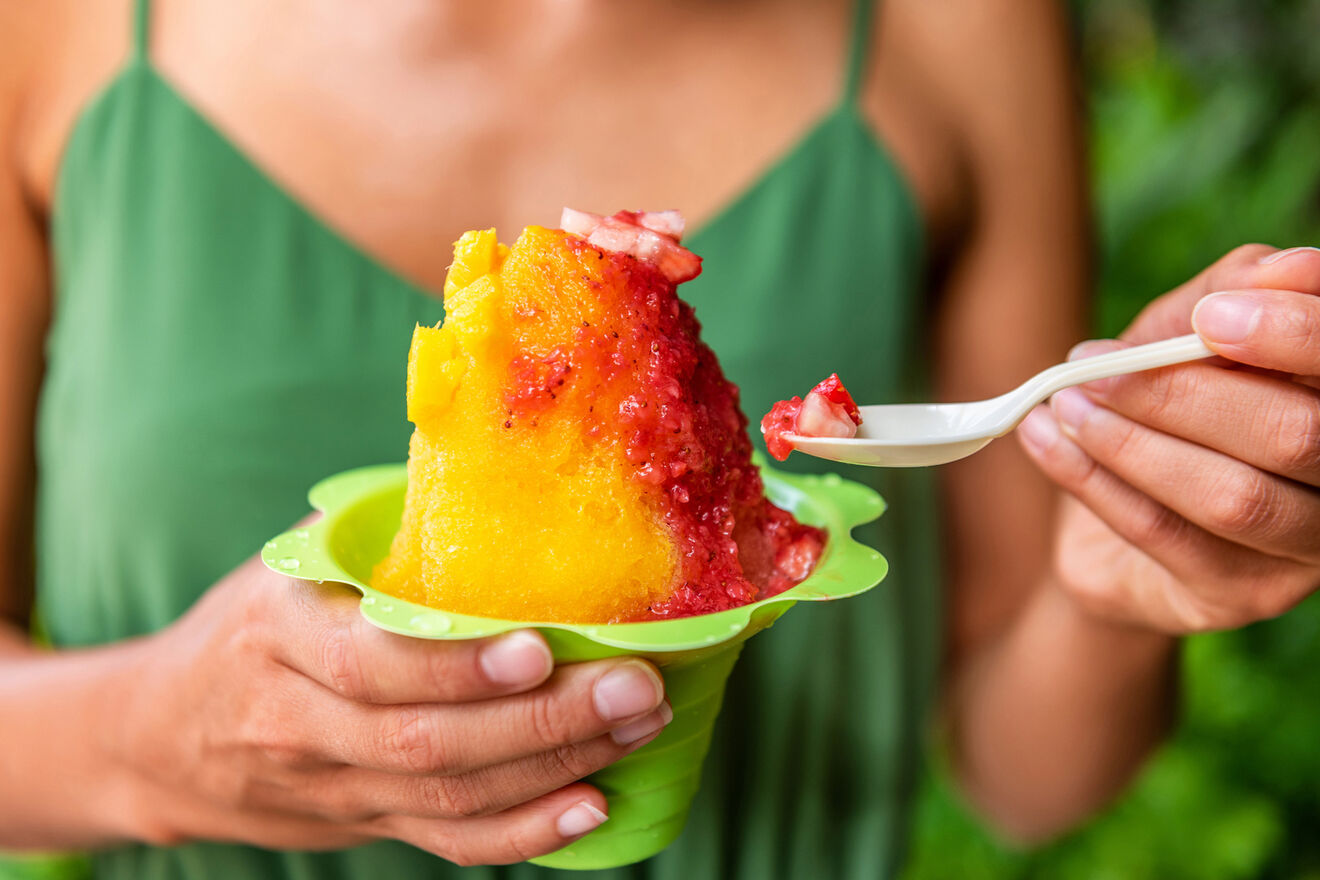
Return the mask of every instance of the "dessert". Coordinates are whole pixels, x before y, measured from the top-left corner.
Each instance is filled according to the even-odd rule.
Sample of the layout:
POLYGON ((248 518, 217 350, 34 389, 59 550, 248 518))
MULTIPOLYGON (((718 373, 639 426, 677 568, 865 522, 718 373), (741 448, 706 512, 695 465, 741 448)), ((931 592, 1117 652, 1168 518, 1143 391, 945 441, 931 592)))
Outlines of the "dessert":
POLYGON ((517 620, 603 623, 675 617, 723 610, 780 592, 806 577, 821 552, 825 535, 769 503, 754 464, 737 393, 704 343, 691 308, 676 297, 676 285, 699 274, 700 259, 681 246, 682 218, 677 212, 596 214, 566 210, 559 230, 530 226, 510 248, 498 243, 494 230, 468 232, 459 240, 445 287, 446 320, 441 327, 416 327, 408 365, 408 417, 415 425, 409 456, 409 482, 400 530, 371 582, 383 591, 449 611, 517 620))
POLYGON ((770 453, 777 460, 785 460, 794 448, 785 435, 795 435, 805 437, 830 437, 853 438, 862 422, 859 409, 836 373, 816 385, 807 395, 805 399, 795 396, 788 400, 780 401, 763 417, 760 427, 770 453))

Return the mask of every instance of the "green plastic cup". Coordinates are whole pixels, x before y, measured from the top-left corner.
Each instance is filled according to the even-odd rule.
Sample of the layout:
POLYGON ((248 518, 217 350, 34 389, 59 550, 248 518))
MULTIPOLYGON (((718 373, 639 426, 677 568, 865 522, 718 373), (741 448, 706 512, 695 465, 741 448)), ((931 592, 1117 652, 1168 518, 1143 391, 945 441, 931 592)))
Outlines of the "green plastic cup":
POLYGON ((311 526, 291 530, 266 543, 261 558, 271 569, 294 578, 346 584, 362 592, 361 611, 370 622, 390 632, 425 639, 464 639, 488 637, 516 629, 535 628, 545 636, 558 663, 570 663, 623 655, 643 656, 660 667, 675 718, 654 741, 588 778, 610 801, 610 819, 599 828, 559 851, 531 860, 539 865, 564 869, 603 869, 639 862, 661 851, 679 835, 686 821, 730 673, 747 639, 769 626, 797 602, 841 599, 862 593, 879 583, 888 571, 883 556, 853 539, 851 528, 879 517, 885 504, 876 492, 836 476, 789 476, 761 467, 768 496, 775 504, 829 533, 826 547, 810 577, 785 592, 742 607, 695 617, 625 624, 571 624, 508 620, 457 614, 409 602, 374 589, 368 584, 375 565, 387 554, 401 520, 407 483, 406 465, 394 464, 355 469, 326 479, 312 488, 308 500, 325 515, 311 526))

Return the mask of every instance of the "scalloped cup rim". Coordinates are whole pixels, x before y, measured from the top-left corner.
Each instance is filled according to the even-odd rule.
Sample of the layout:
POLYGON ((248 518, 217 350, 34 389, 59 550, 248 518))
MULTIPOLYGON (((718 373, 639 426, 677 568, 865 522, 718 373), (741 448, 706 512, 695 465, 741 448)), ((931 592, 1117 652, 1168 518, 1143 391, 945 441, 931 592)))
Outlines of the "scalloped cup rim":
POLYGON ((349 570, 335 544, 343 522, 364 504, 400 496, 408 481, 405 463, 361 467, 320 480, 309 492, 309 502, 323 514, 316 522, 287 531, 266 543, 261 555, 266 565, 278 573, 305 580, 342 583, 362 593, 361 611, 373 625, 397 634, 426 639, 465 639, 486 637, 526 628, 572 633, 604 647, 639 653, 667 653, 710 648, 745 636, 769 624, 795 602, 843 599, 868 591, 885 577, 889 566, 881 554, 854 539, 850 530, 879 517, 886 505, 874 490, 831 474, 820 476, 790 475, 774 471, 758 460, 769 498, 807 522, 825 528, 830 536, 820 560, 807 579, 783 592, 739 607, 703 615, 650 621, 615 623, 570 623, 551 621, 522 621, 466 615, 415 603, 376 589, 349 570))

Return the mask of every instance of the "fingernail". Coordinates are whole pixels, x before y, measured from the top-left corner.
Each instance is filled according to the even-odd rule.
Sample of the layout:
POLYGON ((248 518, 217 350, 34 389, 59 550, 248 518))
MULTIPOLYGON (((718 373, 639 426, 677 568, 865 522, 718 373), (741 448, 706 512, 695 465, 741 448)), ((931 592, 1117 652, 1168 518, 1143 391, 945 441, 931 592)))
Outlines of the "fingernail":
POLYGON ((1083 392, 1076 388, 1069 388, 1055 394, 1052 399, 1051 406, 1055 415, 1059 420, 1064 430, 1076 433, 1086 419, 1096 408, 1096 404, 1083 392))
POLYGON ((548 674, 554 662, 546 645, 538 636, 526 631, 516 631, 485 645, 479 652, 478 661, 483 673, 494 683, 504 685, 522 685, 540 681, 548 674))
POLYGON ((1290 248, 1275 252, 1260 259, 1258 264, 1265 265, 1275 263, 1295 254, 1307 252, 1320 253, 1320 248, 1308 246, 1290 248))
POLYGON ((566 810, 557 820, 557 829, 561 836, 568 838, 578 837, 598 827, 608 819, 607 815, 587 802, 583 801, 566 810))
POLYGON ((1259 322, 1262 309, 1262 305, 1249 295, 1222 293, 1215 293, 1204 298, 1197 304, 1192 316, 1193 328, 1207 340, 1224 344, 1238 344, 1249 338, 1259 322))
POLYGON ((1018 430, 1026 442, 1034 451, 1042 452, 1050 448, 1056 441, 1060 434, 1058 424, 1047 406, 1037 406, 1019 426, 1018 430))
MULTIPOLYGON (((1072 348, 1068 354, 1067 360, 1071 362, 1104 354, 1123 349, 1125 345, 1115 340, 1106 339, 1104 340, 1089 340, 1081 342, 1072 348)), ((1096 393, 1107 393, 1119 381, 1121 377, 1113 377, 1087 382, 1086 387, 1096 393)))
POLYGON ((618 728, 611 732, 610 737, 619 745, 628 745, 644 739, 660 731, 672 721, 673 713, 668 703, 664 701, 658 709, 643 718, 618 728))
POLYGON ((1068 352, 1067 361, 1073 361, 1092 357, 1119 349, 1121 345, 1115 340, 1087 340, 1077 344, 1068 352))
POLYGON ((639 662, 627 662, 616 667, 605 675, 596 683, 593 696, 596 709, 601 718, 607 721, 624 719, 656 708, 663 697, 663 682, 645 665, 639 662))

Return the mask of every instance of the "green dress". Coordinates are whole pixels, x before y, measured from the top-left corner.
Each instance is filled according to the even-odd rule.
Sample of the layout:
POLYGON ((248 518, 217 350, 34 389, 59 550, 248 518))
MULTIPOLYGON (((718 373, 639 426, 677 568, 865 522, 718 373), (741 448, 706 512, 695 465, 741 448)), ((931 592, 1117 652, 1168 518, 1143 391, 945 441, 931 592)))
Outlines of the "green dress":
MULTIPOLYGON (((306 491, 317 479, 354 466, 405 459, 410 428, 404 409, 405 361, 413 325, 441 320, 442 304, 355 248, 286 194, 162 79, 147 57, 148 3, 138 0, 133 58, 78 119, 60 169, 52 222, 56 291, 39 417, 38 610, 56 645, 74 647, 119 640, 167 627, 216 581, 307 511, 306 491)), ((794 877, 875 878, 892 875, 900 858, 937 657, 939 611, 933 495, 928 472, 844 470, 880 489, 890 512, 867 536, 893 563, 889 580, 860 600, 802 609, 750 644, 731 682, 691 822, 678 842, 654 859, 604 876, 693 880, 794 877)), ((861 0, 840 103, 754 185, 687 242, 705 259, 703 276, 683 288, 754 423, 777 398, 802 392, 836 369, 861 401, 892 401, 920 393, 924 353, 921 222, 910 191, 859 115, 855 95, 865 66, 871 3, 861 0)), ((409 846, 387 842, 338 853, 293 853, 203 842, 161 849, 133 844, 94 855, 95 876, 120 880, 315 878, 537 878, 554 872, 529 866, 461 869, 409 846)), ((817 464, 798 455, 786 466, 806 470, 817 464)))

